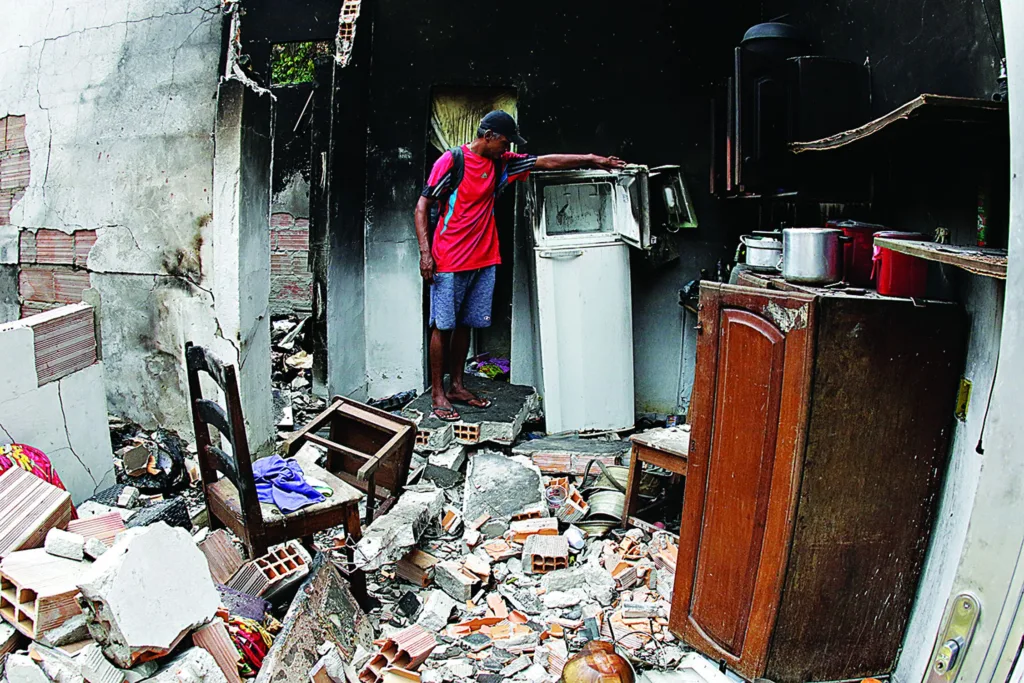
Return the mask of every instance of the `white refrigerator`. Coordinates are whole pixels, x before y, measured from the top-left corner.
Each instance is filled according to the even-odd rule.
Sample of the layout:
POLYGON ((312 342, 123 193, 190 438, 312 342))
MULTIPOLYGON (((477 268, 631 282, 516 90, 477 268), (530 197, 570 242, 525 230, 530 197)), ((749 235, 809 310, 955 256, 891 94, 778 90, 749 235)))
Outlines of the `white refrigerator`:
POLYGON ((534 384, 541 394, 548 432, 620 430, 634 426, 633 339, 630 273, 630 249, 650 246, 648 168, 631 166, 619 171, 568 171, 532 173, 523 196, 527 230, 517 236, 513 299, 512 382, 534 384))

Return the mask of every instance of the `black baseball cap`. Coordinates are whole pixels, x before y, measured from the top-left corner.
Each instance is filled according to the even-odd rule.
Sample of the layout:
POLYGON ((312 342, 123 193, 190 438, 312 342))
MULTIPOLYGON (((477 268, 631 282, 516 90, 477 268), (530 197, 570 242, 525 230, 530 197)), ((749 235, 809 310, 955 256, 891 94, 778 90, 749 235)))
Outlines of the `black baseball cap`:
POLYGON ((484 116, 480 123, 480 128, 484 130, 489 130, 502 135, 512 142, 518 145, 526 145, 527 141, 519 135, 518 127, 513 117, 503 110, 495 110, 484 116))

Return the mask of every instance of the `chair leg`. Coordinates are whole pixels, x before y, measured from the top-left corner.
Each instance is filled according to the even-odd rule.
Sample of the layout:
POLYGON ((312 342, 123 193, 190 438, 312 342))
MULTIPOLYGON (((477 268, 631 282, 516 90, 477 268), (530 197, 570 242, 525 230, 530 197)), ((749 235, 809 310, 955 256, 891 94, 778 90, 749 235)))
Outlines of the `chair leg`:
POLYGON ((315 541, 314 536, 310 535, 305 537, 301 539, 301 543, 305 549, 309 552, 311 556, 315 556, 318 551, 315 541))
MULTIPOLYGON (((361 527, 358 508, 358 504, 353 503, 346 506, 344 526, 346 533, 346 560, 351 566, 355 559, 354 545, 361 539, 361 527)), ((352 571, 348 576, 351 590, 357 602, 364 610, 369 610, 369 598, 367 590, 365 573, 360 569, 352 571)))

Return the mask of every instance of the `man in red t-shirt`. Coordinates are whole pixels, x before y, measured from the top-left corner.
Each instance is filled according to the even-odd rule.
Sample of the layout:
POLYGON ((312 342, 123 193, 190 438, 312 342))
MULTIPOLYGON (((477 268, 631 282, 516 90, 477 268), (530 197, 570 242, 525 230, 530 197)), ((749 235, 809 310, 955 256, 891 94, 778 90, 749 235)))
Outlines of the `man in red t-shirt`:
POLYGON ((526 179, 532 170, 554 170, 580 168, 613 169, 626 166, 619 158, 593 155, 552 155, 536 156, 510 153, 511 144, 526 145, 512 116, 503 111, 495 111, 482 118, 475 141, 461 147, 463 174, 456 188, 452 175, 457 176, 456 162, 451 151, 445 152, 434 165, 415 210, 415 227, 420 249, 420 269, 422 277, 431 286, 430 339, 429 353, 434 415, 445 421, 457 421, 460 416, 452 404, 459 403, 480 408, 489 407, 490 402, 471 393, 463 385, 464 366, 469 347, 470 329, 490 326, 496 266, 501 262, 494 210, 495 199, 511 182, 526 179), (446 393, 443 383, 443 361, 445 349, 449 350, 451 386, 446 393), (431 205, 440 200, 441 205, 431 244, 429 237, 431 205))

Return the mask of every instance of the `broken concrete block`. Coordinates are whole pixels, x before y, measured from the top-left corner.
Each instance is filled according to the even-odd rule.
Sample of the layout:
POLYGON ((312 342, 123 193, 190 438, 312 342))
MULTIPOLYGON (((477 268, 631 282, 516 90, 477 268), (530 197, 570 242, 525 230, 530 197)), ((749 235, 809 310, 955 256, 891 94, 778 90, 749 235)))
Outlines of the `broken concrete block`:
POLYGON ((103 646, 104 654, 121 667, 128 668, 136 663, 165 655, 191 630, 211 619, 219 606, 219 596, 214 586, 206 559, 193 542, 189 533, 159 522, 151 526, 124 532, 107 552, 93 564, 91 570, 79 583, 82 596, 81 602, 89 617, 90 634, 103 646))
POLYGON ((531 657, 524 655, 522 655, 514 660, 500 671, 500 675, 506 678, 510 678, 527 669, 531 666, 532 662, 531 657))
MULTIPOLYGON (((631 448, 631 443, 627 440, 615 440, 583 439, 576 437, 549 437, 541 439, 527 440, 515 446, 512 451, 513 455, 528 457, 545 474, 563 474, 584 475, 590 460, 597 460, 606 465, 614 465, 623 463, 631 448)), ((595 473, 599 472, 596 464, 590 470, 595 473)))
POLYGON ((97 559, 107 551, 108 547, 104 542, 97 538, 88 538, 85 542, 84 549, 83 549, 86 556, 93 560, 97 559))
POLYGON ((84 557, 84 550, 85 540, 83 536, 52 527, 46 534, 44 546, 47 553, 55 556, 77 561, 82 561, 84 557))
POLYGON ((540 471, 524 458, 510 458, 500 453, 481 451, 473 455, 467 468, 467 472, 463 503, 463 517, 468 520, 476 520, 486 513, 491 517, 478 528, 485 537, 490 538, 503 534, 513 516, 531 511, 539 511, 546 517, 547 508, 540 471))
POLYGON ((90 564, 51 555, 43 548, 12 552, 0 562, 0 577, 4 583, 3 609, 0 613, 20 631, 31 639, 39 638, 49 631, 58 627, 82 611, 75 600, 77 580, 90 569, 90 564))
POLYGON ((150 679, 151 683, 227 683, 226 679, 212 656, 202 648, 194 647, 187 650, 164 666, 150 679))
POLYGON ((466 461, 466 450, 464 446, 460 445, 455 445, 443 451, 429 454, 427 458, 428 463, 436 467, 446 469, 456 473, 460 473, 466 461))
MULTIPOLYGON (((88 520, 98 516, 116 513, 120 516, 123 522, 126 522, 135 514, 134 511, 119 508, 90 500, 84 502, 75 509, 79 517, 78 521, 88 520)), ((75 533, 81 533, 84 535, 89 535, 77 529, 75 533)))
POLYGON ((0 475, 0 559, 17 550, 41 547, 50 528, 64 528, 71 519, 72 507, 70 494, 18 467, 12 467, 0 475))
POLYGON ((32 642, 28 648, 29 656, 38 663, 50 680, 56 683, 84 683, 81 667, 76 657, 60 650, 41 645, 37 642, 32 642))
POLYGON ((88 683, 124 683, 125 678, 120 669, 112 664, 103 656, 101 647, 95 643, 91 643, 81 650, 76 658, 81 668, 82 675, 88 683))
POLYGON ((29 656, 25 655, 12 653, 7 656, 4 672, 6 679, 9 683, 52 683, 44 672, 29 656))
POLYGON ((363 537, 356 546, 356 567, 367 571, 374 571, 405 556, 410 548, 416 544, 425 529, 437 519, 445 503, 444 491, 431 486, 407 486, 395 505, 390 511, 375 520, 364 532, 363 537))
POLYGON ((607 606, 611 604, 616 594, 616 585, 615 580, 608 571, 594 563, 586 563, 582 565, 545 574, 541 581, 541 587, 548 591, 566 591, 572 589, 581 589, 591 598, 603 605, 607 606))
POLYGON ((444 592, 440 590, 433 590, 428 596, 424 603, 419 617, 416 623, 431 632, 440 632, 446 627, 453 611, 458 605, 456 601, 444 592))
POLYGON ((193 632, 192 636, 194 645, 207 651, 213 657, 228 683, 241 683, 241 678, 238 667, 240 659, 239 653, 230 634, 223 620, 216 618, 208 624, 193 632))
POLYGON ((123 508, 127 508, 129 509, 135 507, 138 503, 140 495, 140 491, 136 487, 130 486, 126 486, 121 492, 117 501, 117 506, 123 508))
POLYGON ((310 566, 310 574, 297 592, 282 622, 282 626, 265 658, 254 683, 309 683, 309 671, 321 657, 319 648, 325 641, 336 645, 344 660, 354 660, 360 646, 371 650, 374 637, 372 624, 353 597, 348 584, 324 554, 318 552, 310 566))
POLYGON ((63 622, 59 627, 46 631, 36 640, 42 644, 51 647, 60 647, 90 639, 87 623, 87 618, 85 614, 79 613, 63 622))
POLYGON ((471 679, 475 671, 473 664, 467 659, 454 659, 448 661, 445 666, 447 673, 453 677, 457 681, 471 679))
POLYGON ((577 588, 564 591, 551 591, 544 594, 542 598, 544 606, 549 609, 556 609, 572 607, 576 606, 588 599, 587 593, 583 589, 577 588))
POLYGON ((309 678, 312 683, 346 683, 346 665, 336 647, 330 642, 330 647, 323 653, 321 657, 310 671, 309 678))
POLYGON ((480 578, 474 574, 466 570, 461 562, 455 561, 446 561, 436 565, 434 569, 434 581, 439 588, 456 600, 464 602, 472 598, 475 591, 480 584, 480 578))
POLYGON ((569 544, 565 536, 533 535, 526 539, 523 549, 522 564, 525 573, 545 573, 568 568, 569 544))

